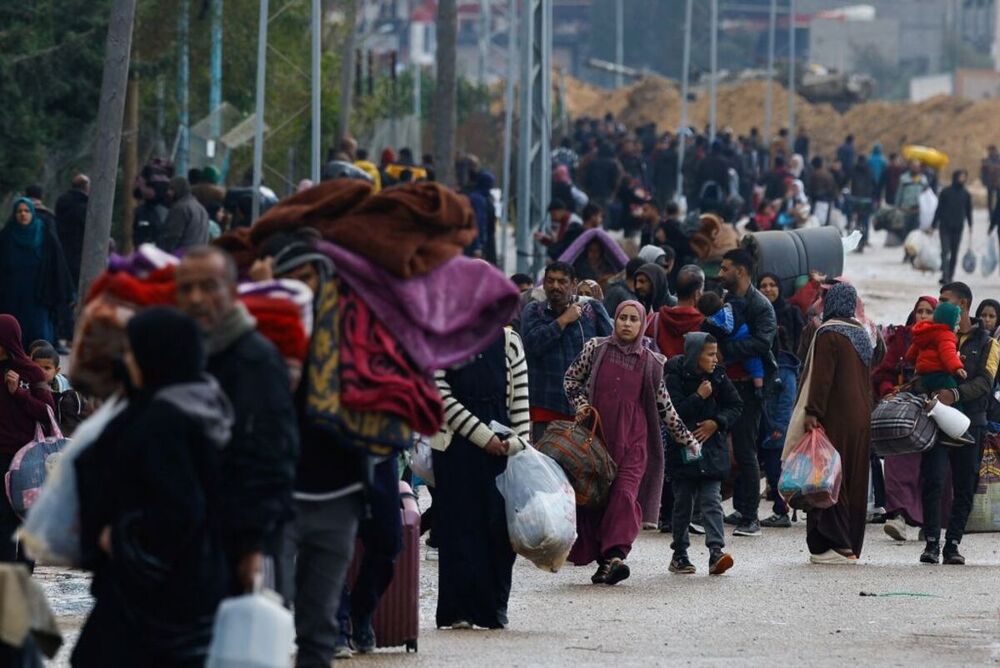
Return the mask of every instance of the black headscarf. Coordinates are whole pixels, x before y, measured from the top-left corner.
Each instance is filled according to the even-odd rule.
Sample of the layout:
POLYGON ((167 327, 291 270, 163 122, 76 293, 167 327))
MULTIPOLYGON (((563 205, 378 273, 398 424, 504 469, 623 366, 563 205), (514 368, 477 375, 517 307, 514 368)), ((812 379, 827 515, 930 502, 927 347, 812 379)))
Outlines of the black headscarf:
MULTIPOLYGON (((983 308, 988 306, 993 308, 999 319, 1000 317, 1000 301, 993 299, 983 299, 977 307, 975 314, 975 319, 980 319, 983 308)), ((1000 330, 1000 325, 998 325, 997 330, 1000 330)), ((996 332, 995 331, 990 333, 992 334, 996 332)))
POLYGON ((779 335, 775 340, 775 355, 780 349, 796 356, 802 333, 805 327, 805 321, 800 310, 796 307, 789 305, 784 299, 781 293, 782 282, 776 274, 768 272, 760 275, 756 283, 758 290, 764 278, 771 278, 779 288, 778 298, 772 304, 779 329, 779 335))
POLYGON ((195 321, 173 308, 155 307, 140 312, 129 320, 127 327, 129 345, 143 375, 143 392, 150 395, 159 389, 169 385, 198 381, 205 369, 206 359, 202 335, 195 321))

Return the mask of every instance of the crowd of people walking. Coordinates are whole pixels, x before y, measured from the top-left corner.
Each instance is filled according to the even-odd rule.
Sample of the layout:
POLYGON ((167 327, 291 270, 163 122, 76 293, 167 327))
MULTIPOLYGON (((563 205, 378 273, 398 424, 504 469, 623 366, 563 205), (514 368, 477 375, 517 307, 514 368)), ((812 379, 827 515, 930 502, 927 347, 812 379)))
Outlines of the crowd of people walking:
MULTIPOLYGON (((957 564, 984 452, 997 439, 1000 304, 954 279, 958 241, 972 214, 963 171, 941 195, 933 226, 940 226, 946 262, 939 294, 919 297, 903 325, 873 324, 848 277, 761 274, 754 253, 738 244, 742 233, 832 224, 837 210, 869 245, 871 219, 885 200, 904 220, 892 233, 918 229, 919 198, 938 175, 848 137, 833 156, 810 155, 806 131, 766 146, 758 136, 629 133, 612 118, 579 121, 553 154, 553 201, 534 238, 546 260, 538 276, 499 274, 492 175, 471 155, 459 160, 463 189, 437 185, 429 157, 417 165, 409 151, 385 152, 378 166, 349 138, 332 153, 321 184, 304 183, 286 200, 224 186, 214 166, 176 177, 167 163, 151 163, 136 183, 135 256, 117 257, 87 295, 77 295, 89 181, 81 174, 49 213, 38 190, 16 199, 0 240, 0 461, 5 469, 42 423, 85 434, 86 444, 68 465, 76 482, 80 538, 76 565, 93 572, 94 606, 73 653, 74 666, 139 665, 154 655, 165 665, 204 665, 220 600, 270 586, 294 609, 298 666, 317 666, 380 646, 374 616, 403 559, 414 558, 400 513, 401 494, 425 481, 433 499, 419 526, 438 561, 437 628, 507 627, 515 558, 506 502, 495 482, 510 460, 567 424, 595 425, 615 471, 602 505, 578 507, 570 563, 596 566, 591 583, 612 586, 630 577, 629 555, 643 529, 671 534, 669 573, 692 575, 691 534, 705 534, 710 576, 739 568, 739 542, 792 527, 794 513, 780 492, 784 461, 808 433, 824 433, 843 469, 835 504, 805 508, 809 561, 822 566, 858 563, 869 522, 882 522, 892 540, 906 540, 909 527, 920 527, 924 543, 916 562, 957 564), (870 427, 874 405, 905 390, 954 406, 970 419, 968 432, 916 454, 880 459, 872 451, 870 427), (264 197, 263 218, 250 222, 246 198, 264 197), (73 343, 72 370, 64 376, 61 344, 73 343), (759 518, 763 477, 771 514, 759 518), (73 335, 72 307, 79 298, 85 305, 73 335), (687 145, 676 193, 678 148, 687 145), (688 219, 674 201, 687 199, 688 219)), ((25 519, 0 495, 0 534, 10 536, 25 519)), ((18 542, 2 540, 0 561, 31 563, 18 542)))

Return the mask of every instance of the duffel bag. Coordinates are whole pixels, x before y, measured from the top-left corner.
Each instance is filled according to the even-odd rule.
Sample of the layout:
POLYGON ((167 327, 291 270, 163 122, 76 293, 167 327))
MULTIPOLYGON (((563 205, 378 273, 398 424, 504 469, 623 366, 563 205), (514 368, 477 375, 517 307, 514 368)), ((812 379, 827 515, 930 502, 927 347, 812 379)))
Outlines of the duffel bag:
POLYGON ((872 447, 877 455, 883 457, 926 452, 935 445, 938 434, 937 426, 927 414, 925 408, 925 398, 914 394, 902 392, 884 400, 874 408, 871 421, 871 431, 872 447))
POLYGON ((536 449, 555 460, 564 470, 575 492, 578 507, 601 508, 607 501, 611 486, 618 468, 611 458, 600 436, 602 432, 600 415, 591 407, 591 424, 589 428, 583 423, 572 421, 554 421, 549 424, 544 434, 535 445, 536 449))

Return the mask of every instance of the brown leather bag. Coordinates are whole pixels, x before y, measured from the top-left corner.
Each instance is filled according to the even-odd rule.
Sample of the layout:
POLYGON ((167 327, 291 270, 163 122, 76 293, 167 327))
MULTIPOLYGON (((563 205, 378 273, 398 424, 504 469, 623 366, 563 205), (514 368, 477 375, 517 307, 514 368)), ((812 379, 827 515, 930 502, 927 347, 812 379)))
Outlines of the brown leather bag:
POLYGON ((606 448, 601 437, 603 433, 599 414, 591 407, 591 425, 573 421, 554 421, 549 424, 543 436, 534 446, 539 451, 555 460, 564 470, 575 492, 577 505, 589 508, 599 508, 606 504, 617 469, 606 448))

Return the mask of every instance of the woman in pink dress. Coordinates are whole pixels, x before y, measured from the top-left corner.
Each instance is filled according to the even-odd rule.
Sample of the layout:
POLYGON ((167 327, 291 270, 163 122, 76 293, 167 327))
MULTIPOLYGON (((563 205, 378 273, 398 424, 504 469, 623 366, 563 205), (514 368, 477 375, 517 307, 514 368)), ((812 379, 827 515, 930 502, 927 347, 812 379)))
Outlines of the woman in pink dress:
POLYGON ((579 566, 599 562, 591 582, 613 585, 629 577, 629 566, 624 563, 641 528, 642 502, 653 496, 658 504, 663 478, 663 444, 659 426, 663 422, 674 441, 685 446, 688 460, 700 457, 700 444, 686 428, 674 409, 663 381, 664 357, 643 346, 643 333, 646 314, 644 307, 636 301, 625 301, 616 308, 613 336, 588 340, 579 356, 566 372, 565 391, 580 420, 584 419, 592 406, 601 417, 607 449, 618 469, 606 506, 597 509, 577 508, 577 538, 568 560, 579 566))

